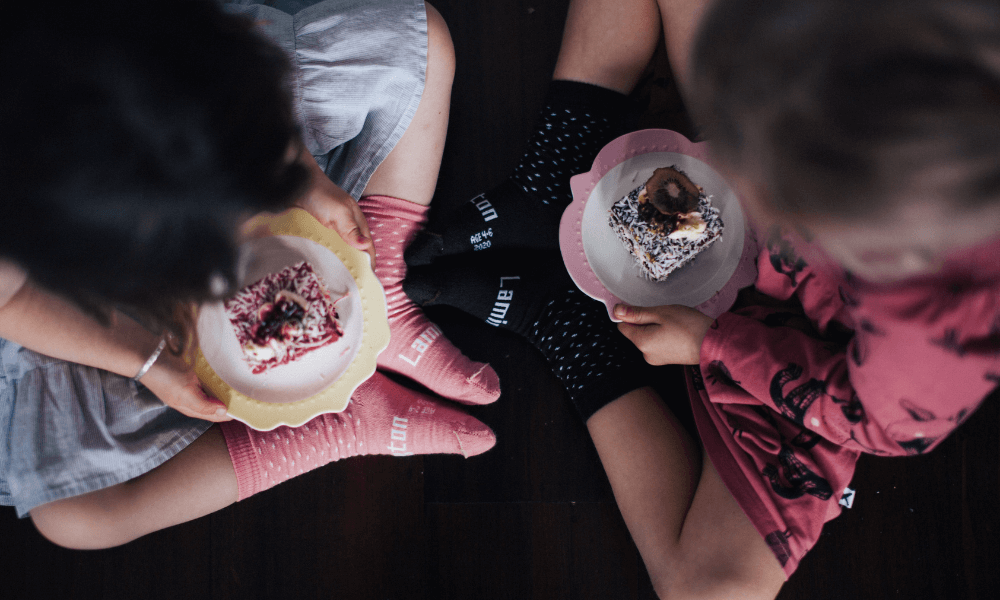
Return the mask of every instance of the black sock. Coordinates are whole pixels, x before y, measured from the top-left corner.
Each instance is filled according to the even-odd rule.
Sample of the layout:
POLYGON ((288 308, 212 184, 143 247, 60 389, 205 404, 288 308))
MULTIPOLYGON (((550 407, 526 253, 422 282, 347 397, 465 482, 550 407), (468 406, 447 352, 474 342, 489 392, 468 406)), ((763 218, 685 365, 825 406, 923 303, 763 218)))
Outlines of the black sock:
POLYGON ((572 286, 560 256, 551 252, 538 253, 520 250, 514 250, 496 254, 487 255, 471 254, 439 258, 432 266, 409 267, 402 287, 407 295, 420 306, 443 305, 455 307, 491 325, 512 331, 524 337, 528 336, 553 296, 561 290, 572 286))
POLYGON ((433 223, 412 242, 405 254, 407 264, 413 266, 431 264, 437 257, 504 248, 540 249, 558 247, 556 232, 563 211, 571 200, 569 177, 589 170, 599 150, 618 135, 627 112, 627 97, 617 92, 588 84, 569 81, 552 81, 538 124, 523 157, 511 176, 495 188, 461 205, 440 223, 433 223))
POLYGON ((634 345, 618 331, 617 326, 609 319, 605 305, 588 297, 575 288, 568 288, 550 301, 527 338, 546 358, 552 371, 564 386, 578 413, 585 422, 602 407, 631 391, 653 385, 653 369, 634 345))
POLYGON ((402 287, 414 301, 423 306, 441 304, 455 307, 481 319, 489 325, 507 329, 523 336, 543 353, 556 377, 562 382, 578 412, 585 421, 600 408, 628 392, 650 384, 652 380, 651 369, 637 349, 622 335, 608 317, 605 306, 578 291, 567 275, 560 256, 553 252, 507 251, 488 256, 469 255, 441 258, 431 266, 410 268, 402 287))

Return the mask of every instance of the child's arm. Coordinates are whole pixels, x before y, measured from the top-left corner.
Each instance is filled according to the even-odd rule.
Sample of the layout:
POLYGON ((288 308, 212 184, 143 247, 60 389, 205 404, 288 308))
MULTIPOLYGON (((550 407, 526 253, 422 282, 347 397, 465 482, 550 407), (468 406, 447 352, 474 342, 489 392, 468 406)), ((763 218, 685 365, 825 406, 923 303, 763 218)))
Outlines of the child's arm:
MULTIPOLYGON (((20 286, 13 286, 16 270, 4 270, 6 277, 0 283, 0 300, 7 299, 0 306, 0 336, 32 350, 56 358, 102 369, 128 377, 136 375, 161 340, 133 320, 117 312, 113 314, 110 326, 105 327, 70 302, 21 279, 20 286)), ((203 392, 195 375, 183 360, 164 351, 142 379, 143 383, 166 404, 189 416, 214 421, 228 420, 222 407, 203 392)))
POLYGON ((998 340, 990 340, 989 326, 1000 312, 995 290, 983 290, 978 298, 968 295, 959 306, 925 315, 914 314, 910 308, 879 307, 870 320, 862 318, 854 337, 846 344, 835 344, 790 327, 773 326, 762 322, 768 312, 749 308, 741 314, 723 314, 703 340, 700 363, 709 395, 725 397, 735 386, 794 421, 836 443, 865 452, 894 455, 923 453, 944 439, 996 386, 1000 363, 998 340))

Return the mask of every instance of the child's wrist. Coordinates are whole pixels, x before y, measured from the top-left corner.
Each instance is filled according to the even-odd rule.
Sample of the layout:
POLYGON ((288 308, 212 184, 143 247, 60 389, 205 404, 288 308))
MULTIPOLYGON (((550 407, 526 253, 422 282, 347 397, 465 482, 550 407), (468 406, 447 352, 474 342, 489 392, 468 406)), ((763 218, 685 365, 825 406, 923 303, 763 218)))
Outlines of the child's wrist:
MULTIPOLYGON (((107 353, 109 363, 104 369, 129 378, 136 378, 159 347, 164 338, 157 336, 134 320, 120 313, 115 312, 112 316, 111 322, 108 330, 110 347, 118 350, 107 353)), ((162 353, 169 351, 165 348, 158 354, 154 363, 162 359, 162 353)), ((145 375, 153 365, 149 365, 141 375, 145 375)))

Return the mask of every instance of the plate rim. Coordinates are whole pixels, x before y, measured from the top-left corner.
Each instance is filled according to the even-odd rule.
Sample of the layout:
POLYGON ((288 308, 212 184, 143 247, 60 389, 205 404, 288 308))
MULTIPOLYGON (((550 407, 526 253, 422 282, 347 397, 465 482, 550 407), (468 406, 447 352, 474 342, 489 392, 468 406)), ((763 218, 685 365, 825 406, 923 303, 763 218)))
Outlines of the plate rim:
POLYGON ((344 372, 328 386, 312 396, 288 403, 269 403, 254 399, 230 387, 213 369, 199 347, 195 360, 195 372, 211 394, 226 404, 228 415, 256 430, 267 431, 280 426, 298 427, 321 414, 344 411, 357 387, 374 374, 378 355, 389 345, 388 310, 383 287, 372 270, 368 254, 350 246, 333 230, 324 226, 304 209, 292 208, 276 215, 266 214, 255 217, 243 228, 252 237, 263 237, 283 235, 305 238, 320 244, 333 252, 349 271, 359 290, 363 327, 359 350, 344 372))

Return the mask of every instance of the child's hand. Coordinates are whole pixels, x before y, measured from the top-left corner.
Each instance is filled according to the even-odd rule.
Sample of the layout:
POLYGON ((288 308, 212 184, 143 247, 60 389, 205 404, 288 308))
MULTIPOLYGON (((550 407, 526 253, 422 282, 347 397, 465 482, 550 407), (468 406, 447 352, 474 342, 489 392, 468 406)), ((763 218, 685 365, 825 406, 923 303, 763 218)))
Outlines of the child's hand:
POLYGON ((186 416, 216 422, 228 421, 232 418, 226 415, 226 406, 220 401, 208 395, 203 389, 194 371, 181 358, 164 351, 146 374, 142 377, 141 382, 163 402, 186 416))
POLYGON ((624 321, 617 326, 622 334, 630 340, 643 354, 647 362, 653 365, 675 364, 696 365, 700 363, 700 348, 707 331, 715 320, 694 309, 679 305, 672 305, 653 307, 637 307, 620 304, 614 307, 614 316, 624 321))
POLYGON ((306 210, 325 226, 337 232, 348 245, 369 253, 373 270, 376 262, 375 252, 367 222, 355 199, 330 180, 307 151, 303 151, 299 159, 309 168, 311 175, 310 187, 300 199, 296 201, 295 205, 306 210))

